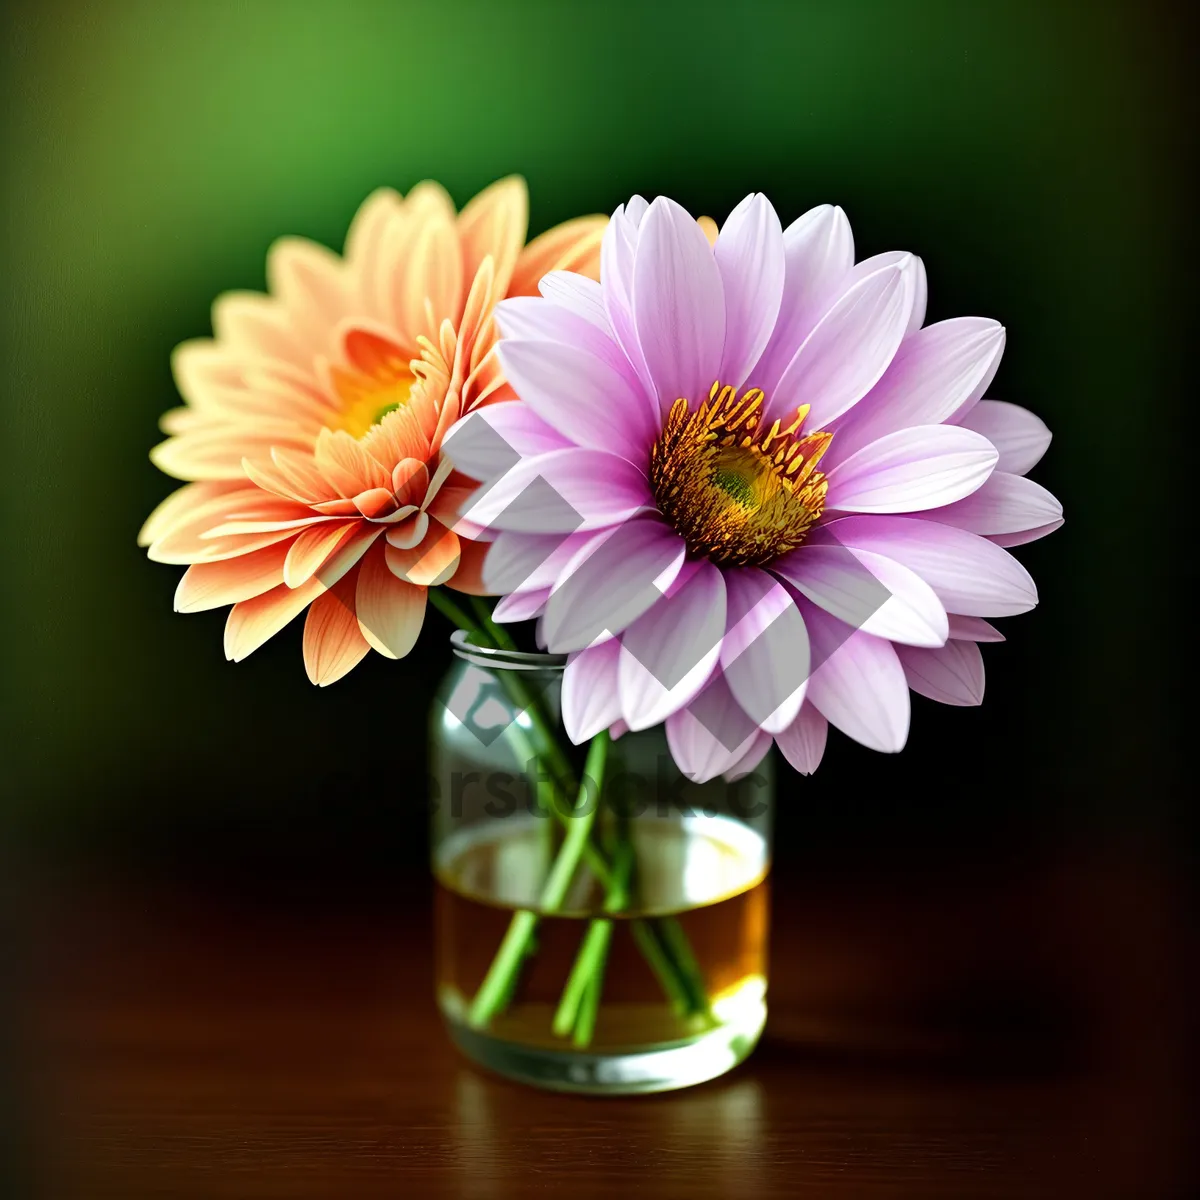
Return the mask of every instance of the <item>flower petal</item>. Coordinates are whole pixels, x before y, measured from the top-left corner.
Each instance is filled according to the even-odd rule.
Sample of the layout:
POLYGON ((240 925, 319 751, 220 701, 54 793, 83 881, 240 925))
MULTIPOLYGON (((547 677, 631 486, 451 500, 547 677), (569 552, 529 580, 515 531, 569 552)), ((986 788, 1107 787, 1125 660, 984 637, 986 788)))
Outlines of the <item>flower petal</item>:
POLYGON ((745 757, 760 737, 760 731, 739 705, 721 674, 716 674, 708 685, 687 707, 672 714, 665 723, 668 744, 676 764, 684 775, 696 783, 702 783, 734 769, 745 757))
POLYGON ((951 613, 949 617, 949 638, 956 640, 966 640, 991 643, 1005 641, 1004 635, 987 621, 977 617, 969 617, 951 613))
POLYGON ((991 441, 999 453, 998 470, 1020 475, 1026 474, 1043 456, 1051 441, 1051 432, 1042 420, 1029 410, 1008 402, 993 400, 981 400, 956 420, 958 424, 980 433, 991 441))
POLYGON ((355 519, 341 523, 316 525, 303 529, 290 545, 282 572, 282 581, 294 588, 311 578, 338 549, 345 545, 360 528, 360 522, 355 519))
POLYGON ((837 545, 804 545, 772 565, 772 570, 787 580, 810 601, 852 627, 881 638, 921 646, 940 646, 947 640, 949 629, 946 610, 931 587, 913 570, 879 553, 837 545))
POLYGON ((810 702, 802 706, 795 721, 786 729, 775 736, 775 742, 791 766, 801 774, 811 775, 820 764, 827 743, 828 722, 810 702))
POLYGON ((533 619, 542 615, 551 592, 549 586, 545 588, 514 592, 504 596, 498 601, 493 612, 493 620, 502 623, 510 623, 533 619))
POLYGON ((908 684, 912 690, 941 703, 959 706, 974 706, 982 703, 985 681, 983 660, 978 646, 974 641, 952 640, 942 647, 934 649, 905 646, 897 647, 897 653, 902 664, 908 684))
POLYGON ((620 633, 659 600, 681 568, 687 551, 680 537, 656 520, 641 519, 617 527, 608 537, 587 543, 565 566, 548 602, 542 628, 547 647, 553 652, 577 651, 605 636, 620 633))
POLYGON ((404 657, 415 643, 420 632, 425 614, 427 588, 401 581, 388 567, 382 543, 364 557, 359 569, 355 603, 360 631, 371 647, 387 657, 397 659, 404 657))
POLYGON ((1026 544, 1046 536, 1062 526, 1063 521, 1061 518, 1032 529, 1016 532, 991 536, 989 540, 1002 547, 1010 548, 1026 544))
POLYGON ((772 736, 768 733, 760 731, 750 743, 749 747, 739 760, 731 767, 722 773, 723 779, 729 783, 736 782, 751 774, 770 750, 773 741, 772 736))
POLYGON ((549 588, 557 581, 565 566, 586 543, 606 537, 605 531, 565 535, 553 534, 530 534, 502 532, 494 540, 485 571, 485 581, 491 590, 498 594, 549 588))
POLYGON ((725 303, 720 273, 712 250, 693 218, 681 207, 665 197, 655 198, 641 223, 633 270, 633 313, 637 339, 663 414, 679 396, 695 400, 706 396, 720 369, 726 326, 725 303))
POLYGON ((620 639, 619 687, 622 716, 631 730, 642 730, 657 724, 692 700, 708 680, 718 660, 725 625, 726 597, 721 572, 706 559, 686 565, 662 597, 624 631, 620 639))
POLYGON ((231 608, 226 622, 224 636, 224 650, 227 659, 239 663, 282 629, 310 603, 325 592, 326 586, 315 577, 294 590, 282 584, 254 598, 238 602, 231 608))
POLYGON ((846 455, 887 434, 913 426, 938 424, 948 421, 956 412, 974 403, 995 375, 1004 346, 1005 330, 998 322, 974 317, 964 317, 939 322, 910 335, 901 344, 890 366, 875 387, 838 427, 839 454, 846 455))
POLYGON ((289 552, 288 543, 282 542, 239 556, 215 562, 192 564, 179 580, 174 601, 175 611, 183 613, 199 612, 249 599, 272 589, 284 582, 285 561, 289 552))
POLYGON ((982 535, 999 535, 1019 533, 1061 523, 1062 505, 1046 488, 1023 476, 996 470, 980 488, 962 500, 929 512, 928 519, 966 529, 982 535))
MULTIPOLYGON (((575 324, 578 332, 573 345, 550 341, 528 341, 506 336, 497 350, 505 374, 522 402, 574 444, 615 454, 636 463, 646 463, 658 429, 658 421, 630 368, 615 367, 619 353, 613 343, 583 320, 562 311, 560 325, 575 324), (608 348, 612 363, 586 347, 600 348, 601 343, 608 348)), ((551 308, 549 302, 532 300, 551 308)))
POLYGON ((386 543, 384 551, 385 559, 390 570, 401 580, 422 587, 434 587, 446 582, 454 575, 460 561, 461 543, 456 534, 439 523, 431 523, 426 535, 416 547, 402 550, 386 543))
POLYGON ((303 652, 306 671, 311 682, 318 686, 328 686, 344 676, 369 652, 369 646, 359 628, 355 607, 355 590, 357 586, 357 573, 352 572, 341 579, 334 587, 317 598, 308 609, 303 636, 303 652))
POLYGON ((785 280, 780 309, 770 341, 751 376, 753 382, 771 396, 782 374, 800 346, 836 296, 840 284, 853 265, 853 239, 849 223, 841 208, 823 204, 805 213, 784 231, 785 280))
POLYGON ((653 509, 652 498, 645 473, 623 458, 597 450, 570 448, 526 458, 477 495, 464 511, 464 520, 490 529, 534 533, 569 533, 613 525, 653 509))
POLYGON ((475 196, 462 210, 457 219, 457 232, 462 245, 463 269, 464 278, 473 280, 485 257, 492 257, 494 265, 494 295, 501 296, 505 294, 524 243, 528 225, 528 193, 524 179, 514 175, 497 181, 475 196))
POLYGON ((985 482, 995 466, 998 456, 993 446, 981 435, 955 426, 931 425, 903 429, 872 442, 829 469, 829 490, 826 505, 827 512, 891 513, 920 511, 949 504, 971 494, 985 482))
POLYGON ((913 304, 912 255, 908 255, 855 282, 841 295, 796 351, 770 397, 770 417, 784 417, 805 403, 812 406, 806 422, 808 429, 821 429, 859 402, 878 381, 891 362, 906 331, 913 304))
POLYGON ((473 412, 457 422, 443 444, 443 456, 451 461, 457 469, 474 479, 489 480, 497 478, 524 458, 570 447, 572 443, 522 403, 501 403, 473 412))
POLYGON ((581 274, 564 271, 554 271, 543 277, 538 286, 541 295, 560 307, 588 321, 610 338, 615 337, 604 305, 604 294, 600 283, 581 274))
POLYGON ((564 672, 561 696, 561 708, 564 727, 573 743, 582 744, 620 719, 621 707, 618 680, 618 664, 620 657, 620 642, 615 638, 571 654, 564 672))
POLYGON ((807 697, 827 720, 863 746, 883 752, 898 752, 905 744, 909 726, 910 708, 908 687, 897 652, 888 641, 851 628, 814 605, 802 603, 802 613, 810 635, 814 664, 807 697))
POLYGON ((726 331, 721 367, 714 378, 740 389, 768 343, 778 315, 784 287, 785 261, 782 229, 776 212, 764 195, 756 193, 745 198, 731 213, 718 236, 713 252, 723 285, 726 331))
POLYGON ((844 546, 877 552, 912 569, 932 587, 948 611, 969 616, 1007 616, 1027 611, 1037 605, 1037 590, 1028 572, 1013 556, 979 535, 917 517, 880 516, 876 517, 848 517, 829 524, 819 531, 822 538, 834 538, 844 546))
POLYGON ((750 568, 725 572, 728 597, 726 633, 721 653, 721 670, 732 693, 746 714, 759 726, 772 733, 787 727, 796 717, 805 696, 810 670, 810 648, 805 624, 789 592, 765 572, 750 568))

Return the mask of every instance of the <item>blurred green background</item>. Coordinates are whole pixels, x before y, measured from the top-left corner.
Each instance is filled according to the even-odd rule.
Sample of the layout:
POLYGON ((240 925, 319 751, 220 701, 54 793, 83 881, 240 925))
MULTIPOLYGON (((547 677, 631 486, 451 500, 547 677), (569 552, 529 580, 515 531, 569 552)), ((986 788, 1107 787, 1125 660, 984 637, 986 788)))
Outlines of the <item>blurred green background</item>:
POLYGON ((719 220, 749 190, 767 191, 786 223, 816 202, 839 202, 851 216, 860 256, 901 247, 922 254, 930 271, 930 319, 976 312, 1005 322, 1009 348, 991 394, 1034 408, 1057 435, 1036 476, 1065 501, 1066 528, 1018 554, 1038 578, 1043 603, 1032 615, 1002 623, 1011 642, 986 649, 990 693, 981 710, 951 710, 916 699, 909 750, 887 759, 837 739, 816 779, 787 782, 780 839, 797 853, 857 853, 863 846, 954 847, 1171 830, 1177 773, 1169 738, 1167 634, 1185 595, 1170 514, 1182 464, 1181 166, 1184 39, 1166 7, 1142 4, 804 3, 623 3, 127 0, 87 3, 9 3, 3 19, 3 348, 5 636, 4 804, 15 831, 38 842, 171 862, 176 856, 380 866, 419 855, 425 709, 448 655, 438 631, 401 664, 374 657, 329 691, 310 688, 301 665, 299 622, 238 667, 222 659, 222 611, 183 618, 170 610, 179 570, 149 563, 134 542, 141 520, 173 485, 148 463, 159 413, 177 403, 167 361, 176 342, 209 332, 209 302, 226 288, 262 288, 267 244, 287 232, 339 246, 355 208, 375 186, 439 178, 460 204, 497 176, 521 172, 532 190, 532 233, 579 212, 608 211, 633 192, 666 194, 719 220))

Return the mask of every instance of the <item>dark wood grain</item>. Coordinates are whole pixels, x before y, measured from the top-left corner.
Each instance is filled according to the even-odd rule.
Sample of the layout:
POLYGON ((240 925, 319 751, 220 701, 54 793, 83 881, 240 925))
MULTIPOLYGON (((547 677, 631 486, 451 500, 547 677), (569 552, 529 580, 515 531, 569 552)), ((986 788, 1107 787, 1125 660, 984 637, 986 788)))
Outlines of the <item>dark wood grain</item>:
POLYGON ((202 887, 44 875, 21 893, 21 1077, 27 1087, 21 1131, 30 1192, 63 1200, 79 1198, 456 1197, 863 1197, 1064 1197, 1151 1199, 1185 1194, 1177 932, 1171 899, 1158 876, 1129 864, 1084 861, 989 877, 968 871, 931 880, 811 879, 777 885, 769 1035, 749 1062, 726 1078, 687 1092, 649 1098, 597 1099, 542 1094, 485 1075, 459 1059, 442 1035, 432 1000, 426 888, 374 903, 250 896, 210 882, 202 887))

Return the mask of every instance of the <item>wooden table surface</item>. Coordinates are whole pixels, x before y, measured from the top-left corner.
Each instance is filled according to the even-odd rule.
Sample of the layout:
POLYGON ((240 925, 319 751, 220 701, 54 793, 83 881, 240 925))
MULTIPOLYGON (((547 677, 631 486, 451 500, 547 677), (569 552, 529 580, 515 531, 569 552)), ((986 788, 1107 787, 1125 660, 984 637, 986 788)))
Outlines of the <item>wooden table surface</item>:
POLYGON ((428 893, 423 883, 379 900, 257 894, 213 881, 154 885, 49 873, 20 892, 17 989, 22 1195, 74 1198, 459 1197, 922 1197, 1075 1197, 1141 1200, 1187 1195, 1177 931, 1173 905, 1153 871, 1087 862, 931 879, 780 881, 775 891, 769 1033, 749 1062, 725 1078, 689 1091, 655 1097, 587 1098, 539 1093, 486 1075, 459 1058, 443 1036, 432 1001, 428 893))

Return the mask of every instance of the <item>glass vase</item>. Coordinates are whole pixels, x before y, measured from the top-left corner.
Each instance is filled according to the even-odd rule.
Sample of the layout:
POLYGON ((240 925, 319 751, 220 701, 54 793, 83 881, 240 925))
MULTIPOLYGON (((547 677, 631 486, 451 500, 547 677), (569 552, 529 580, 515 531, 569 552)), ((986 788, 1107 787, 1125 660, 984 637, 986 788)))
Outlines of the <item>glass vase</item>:
POLYGON ((573 748, 560 725, 559 696, 564 657, 477 647, 459 630, 451 638, 454 660, 433 704, 431 728, 432 860, 436 884, 436 983, 438 1004, 451 1038, 468 1058, 505 1076, 544 1088, 593 1093, 655 1092, 697 1084, 731 1070, 751 1052, 765 1024, 770 843, 774 782, 770 759, 741 779, 695 785, 678 773, 661 727, 573 748))

